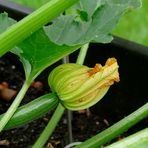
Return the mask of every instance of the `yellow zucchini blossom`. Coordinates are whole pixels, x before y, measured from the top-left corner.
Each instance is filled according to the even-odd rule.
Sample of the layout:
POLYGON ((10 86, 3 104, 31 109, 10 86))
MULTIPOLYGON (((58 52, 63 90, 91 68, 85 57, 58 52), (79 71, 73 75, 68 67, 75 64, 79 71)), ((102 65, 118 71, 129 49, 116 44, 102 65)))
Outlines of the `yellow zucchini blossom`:
POLYGON ((55 68, 50 74, 48 78, 48 82, 53 92, 57 94, 59 98, 61 103, 67 108, 71 110, 79 110, 88 108, 97 103, 106 94, 110 87, 110 86, 114 84, 114 82, 119 82, 119 76, 118 69, 119 67, 115 58, 109 58, 103 67, 101 64, 96 64, 94 68, 89 68, 89 67, 73 63, 63 64, 55 68))

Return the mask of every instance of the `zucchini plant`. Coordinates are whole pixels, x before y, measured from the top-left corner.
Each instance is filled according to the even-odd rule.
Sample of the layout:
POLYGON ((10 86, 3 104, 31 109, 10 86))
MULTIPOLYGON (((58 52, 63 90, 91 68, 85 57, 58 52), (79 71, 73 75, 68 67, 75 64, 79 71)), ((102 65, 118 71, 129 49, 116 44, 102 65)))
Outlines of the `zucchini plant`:
MULTIPOLYGON (((9 51, 19 56, 24 68, 25 74, 25 81, 20 91, 6 113, 0 116, 0 131, 10 129, 25 124, 42 116, 56 106, 58 106, 47 126, 33 147, 37 148, 39 147, 43 147, 46 142, 54 130, 66 107, 71 110, 78 110, 87 108, 93 105, 101 99, 105 95, 112 84, 119 81, 118 64, 115 58, 109 58, 104 66, 97 64, 93 69, 83 65, 89 43, 97 42, 102 43, 106 43, 111 42, 112 38, 111 31, 116 25, 120 17, 128 9, 140 7, 140 0, 121 0, 119 1, 113 0, 51 0, 50 1, 20 21, 17 22, 11 18, 5 13, 0 14, 0 28, 4 28, 0 30, 0 56, 2 56, 9 51), (79 49, 80 51, 76 64, 67 64, 61 65, 53 70, 49 76, 49 85, 53 91, 45 96, 42 96, 31 102, 19 108, 19 106, 27 90, 35 78, 46 68, 60 59, 69 54, 79 49), (40 114, 35 114, 36 110, 40 114), (52 22, 48 25, 45 25, 50 22, 52 22)), ((111 134, 108 138, 107 133, 103 133, 105 141, 103 144, 113 138, 133 125, 148 115, 147 104, 132 118, 132 121, 126 120, 118 124, 112 130, 117 134, 111 134), (119 130, 119 124, 123 130, 119 130)), ((83 143, 82 147, 86 147, 87 143, 83 143)), ((93 142, 92 147, 94 147, 96 143, 93 142)))

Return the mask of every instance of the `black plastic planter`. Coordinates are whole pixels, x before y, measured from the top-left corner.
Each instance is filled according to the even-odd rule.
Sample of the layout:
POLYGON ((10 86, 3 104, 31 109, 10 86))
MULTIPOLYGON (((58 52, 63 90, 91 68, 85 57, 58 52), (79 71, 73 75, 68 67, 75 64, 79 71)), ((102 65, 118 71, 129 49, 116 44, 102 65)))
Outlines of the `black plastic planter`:
MULTIPOLYGON (((148 47, 140 45, 118 37, 114 37, 114 39, 111 43, 107 44, 90 44, 90 48, 89 48, 85 62, 85 66, 86 65, 94 67, 95 63, 100 63, 104 64, 107 58, 112 57, 118 58, 117 59, 120 67, 119 70, 121 81, 110 88, 110 89, 106 96, 98 103, 94 107, 90 108, 93 113, 101 115, 108 118, 112 123, 116 122, 137 109, 147 102, 148 98, 147 92, 148 86, 147 87, 148 81, 148 71, 147 67, 148 63, 148 47)), ((18 20, 22 18, 32 12, 32 10, 28 8, 23 7, 19 7, 15 4, 6 2, 5 0, 0 0, 0 12, 6 11, 10 16, 18 20)), ((47 79, 48 72, 54 67, 51 67, 46 70, 40 75, 40 79, 48 80, 47 79), (44 76, 44 78, 41 77, 44 76)), ((78 51, 77 51, 70 55, 70 62, 75 62, 77 57, 78 51)), ((6 56, 8 56, 12 62, 18 63, 18 59, 14 58, 12 54, 6 56)), ((62 63, 60 61, 53 66, 62 63)), ((146 124, 141 126, 147 126, 146 124)))

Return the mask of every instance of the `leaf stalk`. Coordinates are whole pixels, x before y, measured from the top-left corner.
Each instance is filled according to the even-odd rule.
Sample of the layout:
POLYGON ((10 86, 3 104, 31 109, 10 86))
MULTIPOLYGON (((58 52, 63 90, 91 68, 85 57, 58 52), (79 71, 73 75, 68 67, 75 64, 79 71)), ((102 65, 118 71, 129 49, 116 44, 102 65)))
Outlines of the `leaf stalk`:
POLYGON ((31 14, 26 17, 17 23, 13 25, 3 33, 0 36, 0 57, 6 53, 8 51, 28 37, 43 26, 44 25, 51 21, 52 19, 56 17, 66 9, 71 6, 79 0, 52 0, 50 1, 35 11, 31 14))
POLYGON ((25 82, 22 87, 15 99, 5 114, 0 121, 0 133, 13 115, 20 104, 30 85, 30 82, 26 81, 25 82))

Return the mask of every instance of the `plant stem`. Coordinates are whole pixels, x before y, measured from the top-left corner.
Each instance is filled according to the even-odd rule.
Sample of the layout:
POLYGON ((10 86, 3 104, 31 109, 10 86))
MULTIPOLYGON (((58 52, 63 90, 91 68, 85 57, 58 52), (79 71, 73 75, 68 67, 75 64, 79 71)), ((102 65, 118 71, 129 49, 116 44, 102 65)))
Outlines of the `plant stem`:
POLYGON ((49 122, 44 130, 35 144, 34 144, 32 148, 42 148, 48 139, 49 138, 56 127, 57 124, 61 118, 62 114, 63 115, 65 109, 60 103, 57 108, 49 122))
MULTIPOLYGON (((80 49, 78 57, 76 62, 77 64, 81 64, 81 66, 84 62, 87 52, 89 45, 89 43, 85 44, 80 48, 80 49)), ((72 111, 68 110, 67 112, 68 116, 68 126, 69 140, 70 143, 73 142, 72 129, 72 123, 71 125, 72 117, 72 111)), ((63 63, 68 63, 69 61, 68 55, 67 58, 66 56, 63 60, 63 63)))
POLYGON ((22 87, 15 99, 5 114, 0 121, 0 133, 13 115, 20 104, 20 103, 22 100, 27 90, 30 85, 31 84, 27 81, 26 80, 22 87))
POLYGON ((81 66, 84 62, 87 52, 89 45, 89 43, 85 44, 81 47, 76 63, 78 64, 81 64, 81 66))
MULTIPOLYGON (((44 130, 33 146, 32 148, 42 148, 45 144, 47 140, 48 140, 55 128, 56 128, 57 124, 61 118, 64 112, 65 108, 60 104, 59 104, 54 113, 52 117, 44 130)), ((81 47, 79 55, 76 62, 78 64, 83 64, 84 60, 85 59, 88 47, 88 44, 86 44, 81 47)), ((67 61, 67 59, 64 59, 64 61, 67 61)))
MULTIPOLYGON (((82 65, 84 62, 85 59, 84 56, 85 58, 89 47, 89 43, 85 44, 81 47, 77 60, 77 62, 75 63, 82 65)), ((90 114, 90 110, 89 109, 90 108, 86 109, 86 113, 89 117, 90 114)))
POLYGON ((68 126, 68 133, 69 143, 72 143, 73 142, 73 138, 72 125, 73 112, 71 110, 67 110, 67 114, 68 126))
POLYGON ((31 14, 26 17, 17 23, 12 26, 3 33, 0 36, 0 57, 19 43, 28 37, 33 33, 39 29, 44 25, 51 21, 52 19, 56 17, 66 9, 71 6, 79 0, 52 0, 50 1, 35 11, 31 14))
POLYGON ((106 147, 107 148, 122 148, 120 147, 124 148, 128 148, 126 147, 133 148, 147 148, 148 146, 148 128, 147 128, 145 129, 144 129, 136 133, 125 138, 124 139, 114 143, 106 147))
MULTIPOLYGON (((72 122, 71 124, 72 120, 72 115, 73 117, 72 111, 68 110, 67 109, 67 113, 68 127, 68 134, 69 142, 68 140, 69 143, 73 142, 73 138, 72 129, 72 122)), ((69 56, 65 56, 62 60, 62 61, 64 64, 69 63, 69 56)))
MULTIPOLYGON (((87 44, 84 44, 80 49, 79 54, 77 59, 76 64, 81 64, 81 66, 84 62, 87 52, 89 46, 88 42, 87 44)), ((72 111, 68 110, 67 112, 68 116, 68 128, 69 138, 69 142, 72 143, 73 142, 72 129, 72 114, 73 116, 72 111)), ((66 61, 65 59, 65 63, 68 63, 66 61)))
POLYGON ((148 103, 147 103, 140 108, 128 116, 118 122, 107 129, 103 131, 95 136, 87 140, 81 144, 75 147, 77 148, 81 148, 86 147, 84 148, 89 148, 94 147, 92 148, 97 148, 101 146, 107 142, 111 140, 120 134, 126 131, 131 127, 143 119, 148 116, 148 103))

